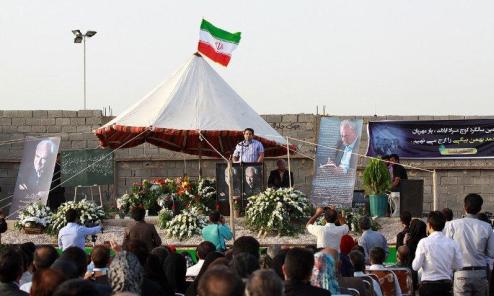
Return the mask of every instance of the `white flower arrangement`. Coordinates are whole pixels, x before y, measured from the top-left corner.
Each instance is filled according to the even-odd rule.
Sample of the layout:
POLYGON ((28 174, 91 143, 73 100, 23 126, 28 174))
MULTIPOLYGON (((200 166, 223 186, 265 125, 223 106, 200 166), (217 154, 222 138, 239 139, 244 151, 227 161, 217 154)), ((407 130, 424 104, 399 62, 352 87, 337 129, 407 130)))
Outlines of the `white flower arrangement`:
POLYGON ((129 193, 126 193, 116 200, 117 204, 117 209, 126 214, 130 211, 130 209, 140 203, 142 203, 137 195, 133 193, 127 194, 129 193))
POLYGON ((174 217, 171 221, 166 224, 166 231, 168 236, 181 240, 189 238, 195 235, 200 235, 202 230, 207 224, 207 217, 203 216, 200 210, 194 206, 189 209, 184 209, 181 214, 174 217))
POLYGON ((172 210, 166 208, 162 208, 159 213, 158 216, 158 225, 160 228, 161 229, 165 229, 167 225, 172 219, 174 216, 174 214, 172 210))
POLYGON ((21 211, 20 210, 18 220, 15 224, 16 229, 21 229, 27 227, 34 224, 39 226, 46 227, 51 223, 53 214, 48 206, 44 205, 40 203, 33 203, 28 206, 21 211))
POLYGON ((271 233, 276 233, 279 235, 294 235, 302 230, 301 224, 303 224, 309 216, 311 207, 310 203, 305 194, 297 190, 286 188, 275 189, 269 188, 267 190, 257 195, 248 198, 248 203, 246 213, 246 224, 252 230, 259 231, 259 235, 271 233))
POLYGON ((102 207, 97 205, 94 203, 84 199, 78 202, 69 201, 62 204, 57 211, 53 216, 52 223, 49 228, 49 232, 52 234, 57 234, 60 229, 64 227, 67 223, 65 216, 67 211, 70 209, 74 209, 78 210, 79 216, 79 222, 84 225, 85 224, 99 224, 105 217, 105 213, 102 207))

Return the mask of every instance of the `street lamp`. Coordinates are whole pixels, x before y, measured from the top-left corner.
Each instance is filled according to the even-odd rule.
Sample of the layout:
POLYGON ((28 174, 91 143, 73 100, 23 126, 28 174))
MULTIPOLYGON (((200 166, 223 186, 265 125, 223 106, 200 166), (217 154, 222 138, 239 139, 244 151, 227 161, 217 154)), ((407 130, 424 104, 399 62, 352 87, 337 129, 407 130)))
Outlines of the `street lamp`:
POLYGON ((80 30, 72 30, 72 32, 75 36, 74 41, 74 43, 81 43, 82 41, 84 48, 84 110, 86 110, 86 38, 89 38, 93 36, 98 32, 94 31, 88 31, 84 34, 82 34, 80 30))

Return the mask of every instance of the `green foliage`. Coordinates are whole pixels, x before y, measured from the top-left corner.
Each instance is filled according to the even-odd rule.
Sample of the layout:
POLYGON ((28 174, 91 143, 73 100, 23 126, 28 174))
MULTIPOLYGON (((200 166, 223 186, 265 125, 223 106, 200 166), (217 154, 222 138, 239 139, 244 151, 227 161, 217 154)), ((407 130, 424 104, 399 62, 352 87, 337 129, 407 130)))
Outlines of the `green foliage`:
POLYGON ((168 208, 165 208, 161 209, 158 215, 158 225, 160 228, 161 229, 165 229, 169 221, 170 222, 172 220, 174 215, 172 210, 166 209, 168 208))
POLYGON ((363 176, 363 186, 365 191, 367 195, 381 195, 391 188, 391 179, 386 163, 378 159, 370 159, 364 171, 363 176))

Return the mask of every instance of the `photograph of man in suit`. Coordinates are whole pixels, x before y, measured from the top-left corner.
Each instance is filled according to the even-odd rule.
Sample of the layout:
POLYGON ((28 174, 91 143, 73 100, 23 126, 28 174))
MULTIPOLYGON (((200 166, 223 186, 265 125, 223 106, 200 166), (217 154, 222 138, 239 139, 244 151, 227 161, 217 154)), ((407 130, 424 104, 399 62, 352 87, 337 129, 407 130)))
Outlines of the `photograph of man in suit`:
POLYGON ((247 197, 257 194, 261 192, 261 185, 259 173, 257 168, 253 166, 249 166, 245 168, 244 191, 244 196, 247 197))
POLYGON ((53 141, 46 139, 39 142, 36 146, 32 163, 32 166, 29 166, 20 174, 17 189, 22 192, 22 196, 39 197, 48 191, 53 171, 53 167, 49 164, 54 162, 57 154, 58 147, 53 141), (44 191, 43 187, 47 187, 44 191))
POLYGON ((340 124, 340 140, 336 146, 336 156, 333 161, 329 156, 327 163, 321 165, 320 168, 326 168, 338 174, 346 174, 351 168, 355 167, 357 158, 354 153, 358 153, 358 151, 354 151, 354 148, 359 138, 356 122, 349 120, 343 120, 340 124))

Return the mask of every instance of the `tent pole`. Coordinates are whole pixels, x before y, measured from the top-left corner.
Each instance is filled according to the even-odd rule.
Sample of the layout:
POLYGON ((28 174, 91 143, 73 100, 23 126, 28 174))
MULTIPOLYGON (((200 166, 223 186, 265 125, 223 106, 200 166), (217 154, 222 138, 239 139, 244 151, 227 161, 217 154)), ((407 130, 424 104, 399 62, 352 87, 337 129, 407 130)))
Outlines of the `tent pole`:
POLYGON ((233 182, 232 165, 232 161, 230 158, 228 161, 228 176, 229 193, 230 217, 229 217, 233 240, 235 240, 235 235, 234 216, 234 212, 233 193, 233 182))
POLYGON ((289 139, 287 135, 286 139, 287 145, 287 151, 288 167, 288 175, 289 183, 289 187, 292 188, 291 174, 291 169, 290 154, 289 143, 289 139))
POLYGON ((198 165, 199 173, 199 179, 202 178, 202 137, 203 136, 199 135, 199 161, 198 165))
POLYGON ((433 175, 433 210, 436 211, 439 209, 439 203, 437 193, 437 174, 435 169, 434 168, 433 175))

